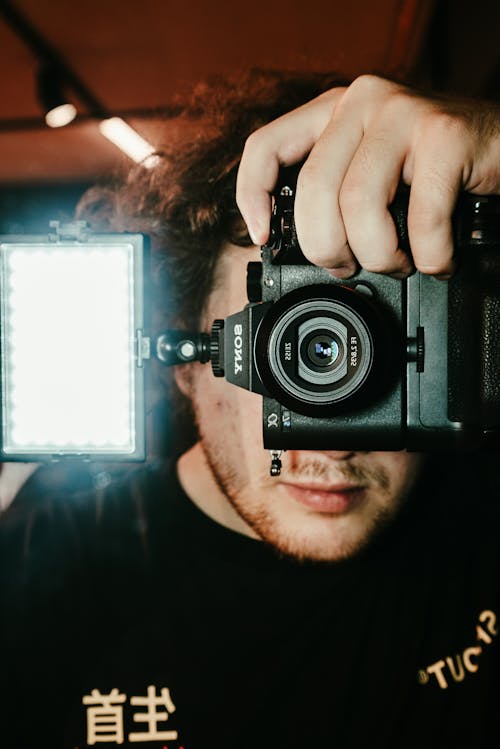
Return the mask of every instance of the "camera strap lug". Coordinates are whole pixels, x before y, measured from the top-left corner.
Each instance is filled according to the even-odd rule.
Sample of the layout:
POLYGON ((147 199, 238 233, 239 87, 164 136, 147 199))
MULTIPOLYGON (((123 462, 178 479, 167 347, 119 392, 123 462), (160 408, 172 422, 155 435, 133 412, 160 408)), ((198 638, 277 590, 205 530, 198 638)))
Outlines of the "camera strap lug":
POLYGON ((281 460, 282 450, 270 450, 271 460, 270 475, 274 477, 279 476, 281 473, 282 464, 281 460))

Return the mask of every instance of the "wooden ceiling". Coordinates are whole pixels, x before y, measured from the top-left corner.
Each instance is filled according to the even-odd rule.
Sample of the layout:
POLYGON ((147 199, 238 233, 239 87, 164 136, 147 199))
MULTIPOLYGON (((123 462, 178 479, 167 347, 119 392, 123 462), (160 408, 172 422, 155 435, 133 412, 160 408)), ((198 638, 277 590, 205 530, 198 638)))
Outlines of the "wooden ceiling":
POLYGON ((159 134, 155 110, 168 107, 200 79, 214 73, 223 73, 255 66, 289 69, 337 70, 350 76, 368 71, 403 75, 416 65, 434 11, 434 0, 352 0, 343 3, 332 0, 252 0, 251 4, 222 0, 85 0, 0 0, 0 182, 13 184, 89 180, 110 170, 124 157, 100 135, 87 105, 73 92, 71 96, 80 113, 74 125, 51 131, 43 122, 35 84, 41 60, 33 45, 7 22, 6 10, 14 9, 50 52, 56 54, 109 113, 125 115, 132 125, 154 143, 159 134))

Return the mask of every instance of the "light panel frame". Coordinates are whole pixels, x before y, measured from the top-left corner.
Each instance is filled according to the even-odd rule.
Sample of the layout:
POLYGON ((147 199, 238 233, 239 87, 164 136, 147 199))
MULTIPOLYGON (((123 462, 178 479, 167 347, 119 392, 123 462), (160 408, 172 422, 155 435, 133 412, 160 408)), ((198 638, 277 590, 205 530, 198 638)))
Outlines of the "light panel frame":
MULTIPOLYGON (((149 258, 147 237, 143 234, 121 233, 94 233, 85 228, 84 222, 59 226, 55 221, 56 233, 47 235, 0 235, 0 404, 1 414, 0 459, 4 461, 49 461, 72 458, 107 461, 144 461, 146 457, 145 375, 144 364, 149 355, 148 347, 149 339, 145 334, 145 287, 148 282, 149 258), (128 307, 130 339, 129 363, 130 385, 130 411, 128 416, 130 437, 126 448, 115 445, 99 445, 93 446, 77 444, 47 448, 38 444, 35 448, 16 448, 12 443, 8 396, 11 376, 6 332, 10 322, 9 298, 10 300, 8 262, 14 251, 27 248, 35 252, 41 247, 48 257, 54 252, 89 252, 93 250, 112 251, 120 250, 126 253, 128 259, 129 289, 128 307)), ((37 305, 41 302, 33 300, 33 315, 37 314, 37 305)), ((33 377, 36 378, 36 360, 33 364, 33 377)))

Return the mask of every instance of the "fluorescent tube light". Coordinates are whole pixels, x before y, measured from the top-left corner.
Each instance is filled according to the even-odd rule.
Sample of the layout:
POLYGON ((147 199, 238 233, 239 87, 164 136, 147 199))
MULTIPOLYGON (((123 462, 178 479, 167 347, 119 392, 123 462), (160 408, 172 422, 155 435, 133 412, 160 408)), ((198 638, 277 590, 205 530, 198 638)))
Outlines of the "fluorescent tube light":
POLYGON ((143 164, 147 168, 152 168, 158 163, 158 158, 155 154, 155 148, 122 119, 118 117, 113 117, 101 121, 99 127, 101 134, 109 140, 120 149, 135 162, 143 164))

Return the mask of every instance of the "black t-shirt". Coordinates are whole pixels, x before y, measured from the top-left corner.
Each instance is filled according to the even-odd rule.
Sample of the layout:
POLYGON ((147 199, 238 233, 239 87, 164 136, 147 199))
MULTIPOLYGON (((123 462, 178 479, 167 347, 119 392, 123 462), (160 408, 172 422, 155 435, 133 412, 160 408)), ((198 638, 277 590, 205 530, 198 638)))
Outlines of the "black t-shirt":
POLYGON ((480 460, 440 458, 437 472, 430 469, 396 521, 366 551, 350 561, 334 564, 298 563, 281 557, 266 545, 226 529, 207 517, 185 496, 170 466, 147 467, 100 490, 68 494, 60 491, 31 502, 29 486, 0 522, 1 566, 1 749, 83 749, 88 746, 184 749, 265 749, 468 747, 500 747, 498 635, 500 628, 498 577, 499 496, 497 486, 487 478, 480 460))

